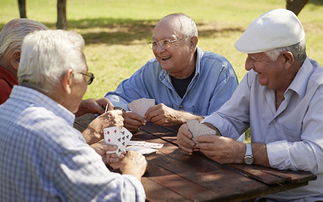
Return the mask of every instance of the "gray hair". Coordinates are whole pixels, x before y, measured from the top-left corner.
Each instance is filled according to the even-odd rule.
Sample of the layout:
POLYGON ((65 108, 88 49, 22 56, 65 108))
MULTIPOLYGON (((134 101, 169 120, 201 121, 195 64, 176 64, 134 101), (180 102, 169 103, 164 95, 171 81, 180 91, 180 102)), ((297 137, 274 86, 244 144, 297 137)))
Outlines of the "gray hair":
MULTIPOLYGON (((18 70, 18 82, 22 85, 29 86, 45 93, 51 92, 59 83, 61 78, 67 70, 71 69, 76 72, 80 72, 86 70, 87 68, 83 52, 84 44, 83 38, 78 34, 74 32, 59 30, 49 30, 45 31, 40 31, 34 32, 26 36, 23 42, 21 58, 18 70)), ((83 78, 81 74, 73 74, 78 79, 83 78)))
POLYGON ((288 51, 292 53, 297 61, 300 63, 303 63, 307 56, 306 53, 306 44, 305 39, 298 43, 290 46, 278 48, 271 50, 265 52, 265 53, 272 61, 276 61, 281 52, 286 51, 288 51))
POLYGON ((159 21, 161 21, 170 19, 174 19, 178 20, 178 21, 180 25, 180 29, 183 34, 187 37, 191 37, 196 36, 196 37, 198 36, 198 32, 196 24, 192 18, 184 14, 180 13, 175 13, 166 16, 159 21))
POLYGON ((44 25, 38 22, 28 19, 14 19, 10 21, 3 27, 3 28, 0 33, 0 58, 4 55, 8 53, 16 50, 20 50, 22 43, 23 40, 26 35, 37 30, 47 30, 48 28, 44 25))

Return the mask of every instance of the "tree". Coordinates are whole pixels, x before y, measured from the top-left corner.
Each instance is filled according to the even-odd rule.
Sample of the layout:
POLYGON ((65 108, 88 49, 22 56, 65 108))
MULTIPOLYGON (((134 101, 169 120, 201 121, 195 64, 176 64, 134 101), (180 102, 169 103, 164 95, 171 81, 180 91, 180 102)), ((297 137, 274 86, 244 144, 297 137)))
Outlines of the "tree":
POLYGON ((295 15, 298 15, 304 7, 308 2, 310 0, 286 0, 286 9, 287 9, 295 13, 295 15))
POLYGON ((24 0, 18 0, 18 6, 19 10, 20 18, 27 18, 26 11, 26 1, 24 0))
MULTIPOLYGON (((57 23, 56 25, 57 29, 67 29, 67 25, 66 8, 66 4, 67 0, 57 0, 57 23)), ((18 0, 18 6, 19 10, 20 18, 27 18, 26 11, 26 0, 18 0)))
POLYGON ((66 4, 67 0, 57 0, 57 23, 56 25, 57 29, 65 29, 63 30, 67 29, 67 25, 66 8, 66 4))

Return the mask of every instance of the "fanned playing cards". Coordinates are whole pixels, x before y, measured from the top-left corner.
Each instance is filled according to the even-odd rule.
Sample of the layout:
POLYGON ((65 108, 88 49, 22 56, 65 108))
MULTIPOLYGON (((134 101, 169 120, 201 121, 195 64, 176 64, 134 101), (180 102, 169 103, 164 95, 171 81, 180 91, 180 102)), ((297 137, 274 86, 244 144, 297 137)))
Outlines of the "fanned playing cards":
POLYGON ((187 123, 189 131, 191 132, 193 136, 193 140, 196 141, 196 138, 200 136, 207 135, 215 135, 216 133, 217 132, 206 125, 205 124, 201 124, 198 120, 188 120, 187 123))
POLYGON ((116 153, 119 157, 123 152, 130 151, 134 151, 138 152, 142 154, 149 154, 154 153, 159 149, 163 147, 163 144, 159 143, 155 143, 143 141, 131 141, 129 140, 133 137, 130 131, 123 127, 122 128, 118 127, 110 127, 108 128, 104 128, 104 137, 105 141, 107 144, 116 145, 117 147, 118 148, 114 151, 110 151, 106 153, 116 153))
POLYGON ((125 128, 123 126, 122 128, 118 127, 110 127, 108 128, 104 128, 104 138, 106 143, 108 144, 115 145, 117 146, 117 150, 109 153, 115 153, 118 155, 119 155, 126 151, 126 147, 128 144, 132 136, 132 133, 125 128))
POLYGON ((131 111, 136 113, 143 117, 149 108, 155 105, 155 99, 152 99, 143 98, 135 100, 128 104, 128 107, 131 111))

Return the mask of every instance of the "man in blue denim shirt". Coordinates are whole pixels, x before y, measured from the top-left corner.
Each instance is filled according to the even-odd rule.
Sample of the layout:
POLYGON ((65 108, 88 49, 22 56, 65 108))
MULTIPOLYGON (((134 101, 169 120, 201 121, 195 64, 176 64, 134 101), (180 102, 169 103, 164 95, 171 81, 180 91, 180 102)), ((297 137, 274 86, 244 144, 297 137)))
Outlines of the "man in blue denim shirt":
POLYGON ((127 104, 134 100, 142 98, 150 98, 155 99, 156 105, 150 108, 147 112, 144 117, 129 111, 124 113, 125 125, 130 131, 135 131, 147 121, 164 126, 175 125, 184 123, 190 119, 194 119, 201 120, 203 116, 209 115, 221 107, 231 96, 238 84, 236 75, 230 63, 223 57, 214 53, 208 52, 204 52, 197 47, 198 35, 195 22, 189 17, 183 14, 171 14, 161 19, 154 28, 152 39, 152 49, 156 58, 149 61, 140 69, 129 78, 123 81, 114 92, 107 93, 106 96, 115 106, 128 110, 127 104))

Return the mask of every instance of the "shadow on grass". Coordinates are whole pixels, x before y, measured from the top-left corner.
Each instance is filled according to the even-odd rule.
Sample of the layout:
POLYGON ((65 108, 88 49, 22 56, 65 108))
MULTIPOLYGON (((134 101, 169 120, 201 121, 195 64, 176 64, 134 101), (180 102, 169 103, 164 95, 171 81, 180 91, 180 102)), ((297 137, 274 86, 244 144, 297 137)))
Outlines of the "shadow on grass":
POLYGON ((323 6, 323 1, 321 0, 311 0, 307 3, 314 4, 319 6, 323 6))
MULTIPOLYGON (((153 29, 155 25, 158 21, 158 19, 144 20, 125 19, 111 18, 91 18, 91 19, 69 20, 69 29, 79 29, 87 44, 98 44, 102 43, 109 44, 116 44, 127 45, 136 43, 140 43, 140 44, 149 42, 151 39, 153 29)), ((201 23, 197 25, 199 29, 199 37, 203 37, 207 38, 215 35, 220 33, 237 32, 241 32, 244 30, 240 27, 220 28, 215 26, 213 27, 207 26, 207 29, 202 29, 205 24, 201 23)), ((49 24, 47 25, 50 27, 53 25, 49 24)))
POLYGON ((69 29, 79 29, 87 44, 97 44, 101 43, 110 44, 119 44, 126 45, 134 43, 136 41, 147 41, 151 38, 151 34, 155 24, 159 20, 138 20, 130 19, 108 18, 91 18, 91 19, 69 20, 69 29))
MULTIPOLYGON (((72 20, 68 20, 68 30, 75 30, 81 34, 85 40, 86 44, 101 44, 116 45, 114 44, 127 45, 137 43, 141 44, 149 42, 151 39, 153 29, 155 25, 158 21, 158 19, 140 20, 131 19, 127 18, 84 18, 86 19, 72 20)), ((239 27, 231 27, 221 28, 215 25, 211 26, 201 23, 197 25, 199 29, 199 37, 207 38, 220 34, 234 32, 241 32, 244 30, 239 27)), ((43 23, 51 29, 56 29, 56 24, 54 23, 43 23)), ((4 24, 0 24, 1 28, 4 24)))

